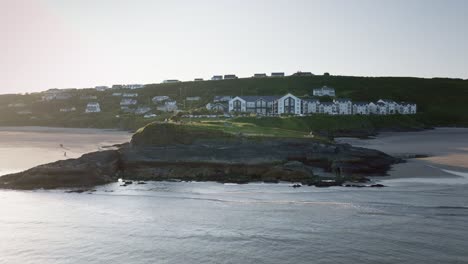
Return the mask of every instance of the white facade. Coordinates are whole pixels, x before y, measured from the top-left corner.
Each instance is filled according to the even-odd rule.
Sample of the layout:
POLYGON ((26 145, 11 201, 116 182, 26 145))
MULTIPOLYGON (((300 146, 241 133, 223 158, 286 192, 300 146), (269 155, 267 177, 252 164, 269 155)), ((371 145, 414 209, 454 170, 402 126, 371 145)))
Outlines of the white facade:
POLYGON ((352 114, 352 101, 349 99, 334 99, 333 101, 337 106, 337 113, 341 115, 348 115, 352 114))
POLYGON ((138 93, 123 93, 122 96, 125 97, 129 97, 130 98, 134 97, 138 97, 138 93))
POLYGON ((170 99, 169 96, 156 96, 152 98, 153 103, 158 104, 170 99))
POLYGON ((104 91, 110 88, 107 86, 97 86, 95 87, 96 91, 104 91))
POLYGON ((278 99, 277 104, 277 114, 290 114, 299 115, 303 112, 301 112, 302 104, 301 99, 289 93, 288 94, 278 99))
POLYGON ((337 115, 338 113, 338 106, 335 104, 331 102, 325 102, 319 104, 319 113, 333 115, 337 115))
POLYGON ((135 105, 137 104, 137 100, 135 99, 125 98, 121 100, 120 105, 122 106, 135 105))
POLYGON ((247 108, 246 102, 245 100, 239 97, 235 97, 229 101, 229 112, 246 112, 246 106, 247 108))
POLYGON ((353 109, 352 113, 356 115, 369 115, 370 113, 370 108, 369 103, 365 102, 358 102, 353 104, 353 109))
POLYGON ((144 85, 142 84, 126 84, 128 85, 123 85, 123 88, 128 89, 140 89, 144 87, 144 85))
POLYGON ((88 102, 85 112, 88 113, 97 113, 101 112, 100 104, 96 102, 90 102, 89 104, 88 102))
POLYGON ((411 114, 416 114, 417 110, 417 105, 413 103, 409 103, 403 102, 399 104, 397 110, 398 113, 406 115, 411 114))
POLYGON ((303 99, 302 102, 302 113, 305 114, 311 114, 318 113, 320 101, 316 99, 303 99))
POLYGON ((142 115, 147 113, 151 111, 151 108, 150 107, 142 106, 143 107, 139 107, 135 110, 135 114, 139 114, 142 115))
POLYGON ((387 114, 396 114, 398 109, 398 103, 394 102, 396 101, 385 99, 381 99, 377 101, 377 103, 381 103, 385 105, 387 114))
POLYGON ((313 95, 316 96, 329 96, 334 97, 335 95, 335 90, 336 89, 332 88, 326 86, 324 86, 322 87, 317 89, 313 89, 313 95))

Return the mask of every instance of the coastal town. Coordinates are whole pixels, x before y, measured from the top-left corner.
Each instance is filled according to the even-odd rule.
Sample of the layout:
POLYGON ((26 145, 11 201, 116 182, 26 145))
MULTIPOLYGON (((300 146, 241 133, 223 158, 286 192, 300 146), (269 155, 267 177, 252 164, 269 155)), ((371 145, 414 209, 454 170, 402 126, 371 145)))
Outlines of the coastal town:
MULTIPOLYGON (((27 102, 23 100, 17 100, 9 103, 6 108, 14 110, 18 116, 25 116, 31 119, 39 119, 35 109, 45 107, 49 105, 59 105, 54 108, 48 109, 48 113, 55 111, 62 114, 72 113, 95 114, 103 112, 112 113, 117 119, 122 115, 129 115, 140 116, 146 119, 151 119, 165 113, 175 113, 193 111, 204 112, 199 116, 214 117, 222 116, 227 117, 251 115, 262 116, 296 116, 319 115, 413 115, 417 113, 417 104, 413 102, 401 101, 385 98, 376 98, 371 101, 354 100, 340 96, 340 90, 327 85, 316 87, 310 87, 307 94, 299 96, 295 94, 295 87, 284 87, 286 94, 270 94, 244 95, 242 88, 239 88, 240 94, 216 95, 216 87, 211 94, 192 92, 183 97, 181 88, 169 89, 173 84, 182 83, 176 79, 167 79, 160 84, 168 87, 166 94, 159 92, 151 96, 151 85, 137 84, 117 84, 110 86, 96 86, 91 89, 50 89, 46 91, 31 95, 38 99, 34 102, 27 102)), ((261 81, 261 79, 278 80, 285 79, 289 77, 307 77, 316 76, 309 72, 297 72, 287 77, 284 72, 273 72, 269 75, 262 73, 254 73, 249 79, 261 81)), ((214 87, 221 83, 239 79, 236 74, 227 74, 223 75, 215 75, 206 81, 202 78, 196 78, 191 82, 183 82, 189 87, 198 83, 213 82, 214 87)), ((329 73, 323 73, 324 77, 330 76, 329 73)))

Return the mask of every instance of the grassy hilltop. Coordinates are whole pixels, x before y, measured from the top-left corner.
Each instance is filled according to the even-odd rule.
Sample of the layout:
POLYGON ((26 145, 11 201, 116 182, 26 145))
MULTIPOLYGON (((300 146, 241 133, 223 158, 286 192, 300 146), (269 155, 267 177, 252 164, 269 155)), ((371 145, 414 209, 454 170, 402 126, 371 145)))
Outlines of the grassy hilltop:
MULTIPOLYGON (((373 101, 383 98, 418 103, 418 114, 414 116, 322 116, 279 118, 241 118, 232 122, 250 123, 260 127, 273 127, 306 132, 312 130, 328 131, 369 129, 378 130, 389 128, 393 129, 404 128, 418 128, 428 126, 468 126, 468 80, 435 78, 430 79, 399 77, 367 77, 324 76, 247 78, 234 80, 187 82, 164 84, 151 84, 137 90, 110 90, 103 92, 98 92, 93 89, 83 89, 70 92, 75 96, 68 100, 40 102, 41 94, 13 95, 0 95, 0 125, 28 125, 135 129, 155 120, 147 120, 135 115, 120 113, 120 97, 112 97, 113 92, 134 92, 139 94, 138 100, 139 104, 154 107, 150 99, 157 95, 167 95, 178 101, 179 109, 190 110, 203 107, 217 95, 282 95, 289 92, 299 96, 309 96, 313 89, 325 85, 336 88, 337 97, 346 97, 356 101, 373 101), (97 101, 101 103, 102 113, 94 114, 83 114, 87 101, 97 101), (69 113, 60 113, 59 108, 75 105, 78 111, 69 113), (197 102, 184 101, 187 96, 202 96, 201 100, 197 102), (79 98, 84 95, 96 95, 98 100, 84 100, 79 98), (25 103, 24 107, 16 108, 7 106, 12 103, 25 103), (32 115, 19 115, 18 111, 24 109, 31 111, 32 115)), ((170 115, 161 115, 159 119, 166 118, 170 115)))

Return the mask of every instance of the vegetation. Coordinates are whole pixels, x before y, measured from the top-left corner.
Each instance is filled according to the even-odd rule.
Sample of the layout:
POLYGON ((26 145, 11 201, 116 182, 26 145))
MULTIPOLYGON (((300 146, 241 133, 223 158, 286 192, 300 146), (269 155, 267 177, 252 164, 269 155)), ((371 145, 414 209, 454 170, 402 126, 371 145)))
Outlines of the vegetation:
POLYGON ((383 98, 418 103, 418 114, 413 116, 327 116, 258 118, 238 118, 229 122, 221 121, 213 123, 197 121, 200 125, 229 132, 246 131, 253 134, 303 135, 312 131, 339 134, 344 131, 374 131, 384 129, 416 129, 431 126, 468 126, 468 114, 466 102, 468 98, 468 80, 435 78, 431 79, 396 77, 354 77, 322 75, 318 76, 273 78, 249 78, 233 80, 189 82, 147 85, 142 89, 130 91, 112 89, 104 92, 98 92, 93 89, 86 89, 70 91, 73 97, 67 100, 57 100, 42 102, 40 93, 20 95, 0 95, 0 126, 48 126, 135 129, 153 121, 163 121, 172 115, 159 113, 158 118, 148 119, 132 114, 125 114, 120 111, 120 97, 111 96, 116 92, 134 92, 139 94, 138 101, 140 105, 151 106, 156 114, 151 98, 157 95, 167 95, 176 100, 182 110, 203 112, 204 105, 212 100, 214 95, 282 95, 289 92, 299 96, 310 96, 312 89, 325 85, 336 88, 337 96, 350 98, 354 101, 373 101, 383 98), (99 101, 103 112, 95 114, 84 114, 85 105, 91 101, 99 101), (75 112, 60 112, 59 108, 76 106, 75 112), (184 100, 189 96, 200 96, 202 100, 193 102, 184 100), (88 95, 97 95, 97 100, 88 100, 79 98, 88 95), (20 104, 13 107, 9 104, 20 104))

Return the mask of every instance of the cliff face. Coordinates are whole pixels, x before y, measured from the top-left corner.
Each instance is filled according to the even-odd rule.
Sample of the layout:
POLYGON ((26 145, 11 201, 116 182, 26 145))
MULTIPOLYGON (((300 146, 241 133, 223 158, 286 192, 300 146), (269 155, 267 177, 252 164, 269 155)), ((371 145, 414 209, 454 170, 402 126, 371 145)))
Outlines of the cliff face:
POLYGON ((119 150, 90 153, 78 159, 62 161, 40 166, 24 172, 6 176, 0 178, 0 187, 24 189, 69 187, 88 187, 114 181, 118 178, 141 180, 185 180, 245 183, 254 181, 275 182, 281 181, 300 182, 307 184, 316 184, 319 180, 313 171, 319 168, 339 176, 340 179, 349 177, 367 175, 384 175, 391 165, 400 161, 379 151, 353 147, 341 144, 328 144, 308 139, 248 138, 238 136, 236 137, 219 131, 199 130, 180 125, 168 124, 152 124, 137 132, 132 139, 131 143, 121 146, 119 150))

